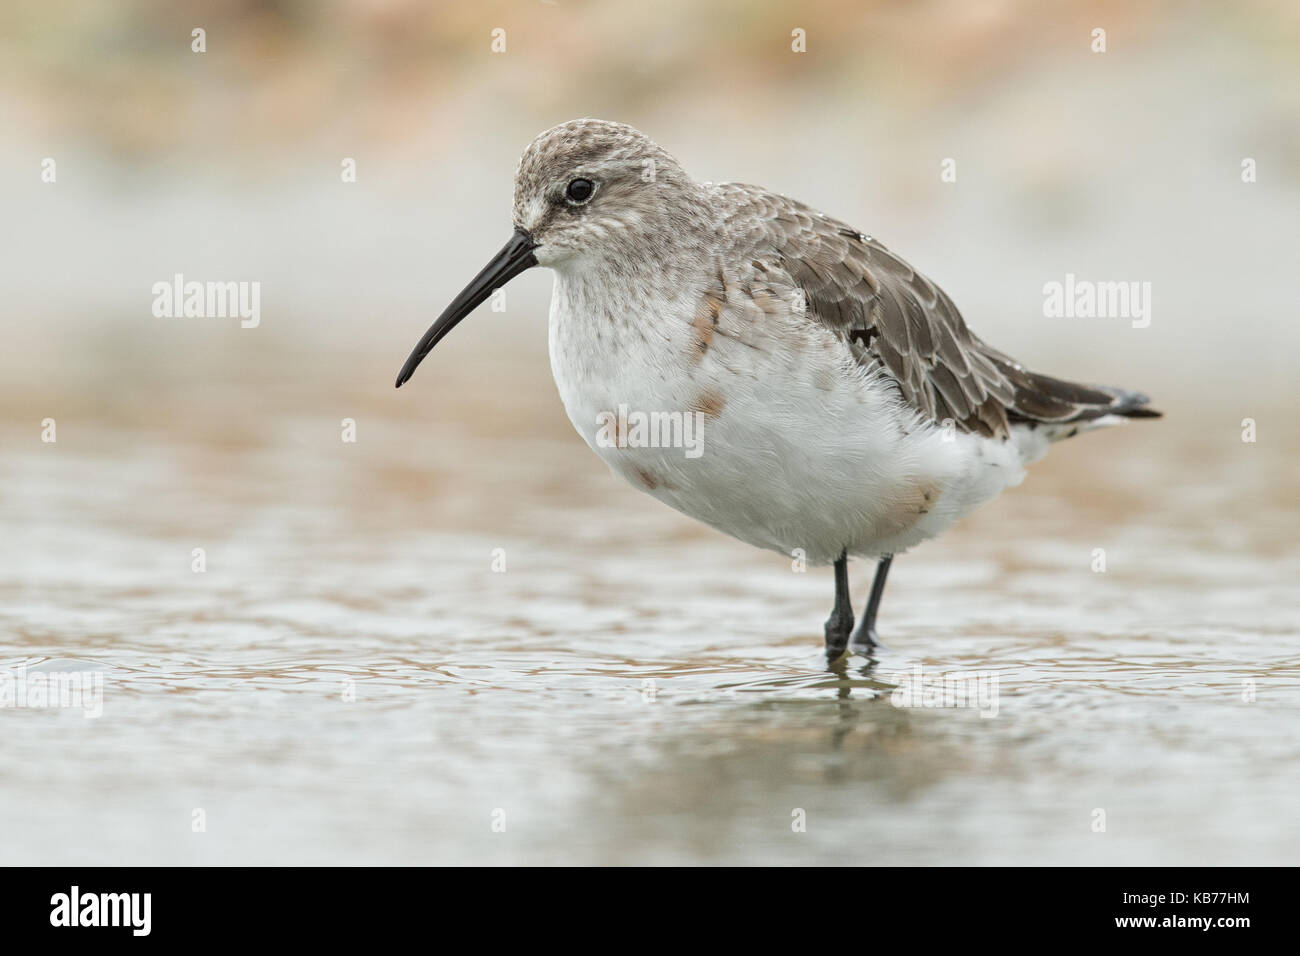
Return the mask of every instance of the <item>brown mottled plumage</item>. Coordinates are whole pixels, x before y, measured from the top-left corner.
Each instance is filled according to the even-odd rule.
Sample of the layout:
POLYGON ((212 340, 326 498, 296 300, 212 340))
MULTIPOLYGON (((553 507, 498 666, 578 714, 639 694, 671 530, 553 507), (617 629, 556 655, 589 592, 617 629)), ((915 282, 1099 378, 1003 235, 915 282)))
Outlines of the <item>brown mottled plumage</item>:
POLYGON ((1071 383, 1030 372, 971 333, 954 304, 944 291, 875 239, 794 200, 754 186, 728 183, 720 185, 727 244, 722 253, 729 261, 750 263, 748 294, 758 300, 785 286, 803 291, 808 315, 844 337, 861 363, 881 366, 899 386, 905 400, 934 422, 953 421, 957 428, 991 437, 1006 437, 1010 423, 1058 424, 1089 420, 1108 414, 1142 417, 1159 415, 1140 406, 1148 400, 1140 394, 1071 383))

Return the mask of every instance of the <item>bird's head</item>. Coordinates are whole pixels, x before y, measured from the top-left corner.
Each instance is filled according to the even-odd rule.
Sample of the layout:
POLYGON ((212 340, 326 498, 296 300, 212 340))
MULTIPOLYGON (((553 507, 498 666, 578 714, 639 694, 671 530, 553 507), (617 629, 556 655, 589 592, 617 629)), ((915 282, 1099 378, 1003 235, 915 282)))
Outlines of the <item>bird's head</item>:
POLYGON ((503 248, 445 310, 413 350, 397 379, 398 388, 409 379, 422 359, 458 323, 499 288, 526 269, 539 265, 561 271, 596 271, 617 280, 655 263, 667 261, 684 236, 707 220, 707 206, 698 187, 670 154, 636 129, 624 124, 594 119, 578 119, 562 124, 540 134, 523 153, 516 172, 513 211, 514 234, 503 248))
POLYGON ((540 265, 555 268, 607 265, 625 254, 644 258, 652 253, 656 238, 689 226, 696 215, 695 184, 670 154, 635 128, 620 123, 591 119, 566 122, 539 135, 523 153, 516 172, 513 213, 514 226, 530 235, 536 246, 534 254, 540 265))

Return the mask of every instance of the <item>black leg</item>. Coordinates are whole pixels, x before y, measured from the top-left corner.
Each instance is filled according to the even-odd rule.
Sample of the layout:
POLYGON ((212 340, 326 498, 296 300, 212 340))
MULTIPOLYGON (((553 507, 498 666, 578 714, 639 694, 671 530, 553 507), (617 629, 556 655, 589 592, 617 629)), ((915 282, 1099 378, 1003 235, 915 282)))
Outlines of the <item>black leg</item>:
POLYGON ((869 601, 853 639, 854 648, 870 649, 878 645, 879 641, 876 629, 876 619, 887 577, 892 561, 893 555, 887 555, 880 559, 870 594, 869 601))
POLYGON ((836 594, 832 612, 825 625, 825 645, 828 659, 834 660, 842 655, 847 645, 854 622, 854 618, 849 590, 846 553, 842 553, 834 564, 836 594))

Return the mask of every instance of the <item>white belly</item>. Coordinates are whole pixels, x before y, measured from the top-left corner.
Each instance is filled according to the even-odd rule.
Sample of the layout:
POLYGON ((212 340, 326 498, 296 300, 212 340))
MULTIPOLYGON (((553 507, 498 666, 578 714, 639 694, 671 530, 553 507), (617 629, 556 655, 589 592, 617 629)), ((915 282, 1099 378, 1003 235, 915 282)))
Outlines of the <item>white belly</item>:
POLYGON ((684 302, 680 321, 650 320, 579 307, 576 298, 558 277, 548 329, 552 369, 568 417, 590 447, 628 482, 678 510, 750 544, 790 555, 800 552, 811 565, 834 561, 843 551, 868 557, 900 552, 940 532, 982 502, 1022 479, 1029 438, 998 442, 917 421, 898 402, 893 387, 864 373, 835 336, 800 316, 769 316, 736 335, 714 334, 703 354, 684 302))

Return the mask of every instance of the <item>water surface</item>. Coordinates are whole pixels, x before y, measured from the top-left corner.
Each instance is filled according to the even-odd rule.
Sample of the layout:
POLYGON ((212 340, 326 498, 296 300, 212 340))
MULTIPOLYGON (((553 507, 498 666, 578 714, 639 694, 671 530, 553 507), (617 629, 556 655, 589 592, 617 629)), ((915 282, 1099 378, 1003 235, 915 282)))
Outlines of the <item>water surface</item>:
MULTIPOLYGON (((818 647, 831 596, 830 575, 727 540, 619 484, 567 428, 542 368, 465 371, 446 361, 416 395, 391 392, 378 369, 332 391, 292 379, 281 387, 216 381, 187 388, 144 386, 62 401, 57 444, 41 444, 33 415, 5 422, 0 467, 1 667, 103 674, 103 716, 29 707, 0 709, 0 863, 1289 863, 1300 848, 1300 645, 1297 641, 1294 464, 1276 440, 1242 444, 1237 421, 1180 415, 1059 445, 1025 485, 896 563, 880 621, 886 649, 828 673, 818 647), (890 691, 919 665, 925 675, 997 675, 997 710, 895 707, 890 691), (344 416, 358 420, 358 443, 339 440, 344 416), (205 549, 206 572, 192 571, 193 548, 205 549), (491 387, 508 370, 511 390, 491 387)), ((869 567, 852 568, 859 608, 869 586, 869 567)))

